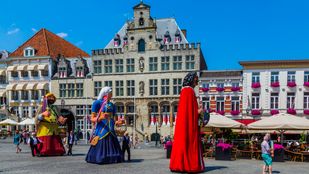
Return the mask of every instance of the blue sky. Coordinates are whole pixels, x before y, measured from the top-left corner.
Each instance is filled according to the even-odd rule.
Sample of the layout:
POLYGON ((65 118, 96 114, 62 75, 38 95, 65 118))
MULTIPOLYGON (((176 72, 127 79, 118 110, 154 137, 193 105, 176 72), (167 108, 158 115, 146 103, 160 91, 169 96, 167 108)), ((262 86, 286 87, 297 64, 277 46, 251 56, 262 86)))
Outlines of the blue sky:
MULTIPOLYGON (((187 35, 189 42, 201 42, 204 55, 209 69, 213 70, 240 69, 238 61, 245 60, 295 59, 309 59, 309 15, 308 11, 309 1, 304 0, 195 0, 143 0, 151 6, 151 15, 155 18, 175 17, 180 28, 187 29, 187 35)), ((59 35, 89 53, 94 49, 103 48, 121 27, 127 19, 133 16, 133 6, 137 4, 139 0, 41 0, 1 0, 0 31, 0 50, 4 49, 13 51, 41 28, 45 28, 59 35)))

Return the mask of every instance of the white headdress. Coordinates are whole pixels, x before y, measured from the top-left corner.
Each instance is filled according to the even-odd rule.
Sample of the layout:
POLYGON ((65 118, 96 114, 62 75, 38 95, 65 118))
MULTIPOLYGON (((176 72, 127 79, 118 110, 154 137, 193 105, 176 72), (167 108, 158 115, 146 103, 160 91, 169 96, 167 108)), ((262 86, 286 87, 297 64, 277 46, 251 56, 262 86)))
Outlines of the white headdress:
POLYGON ((112 88, 110 87, 106 87, 102 88, 98 96, 97 100, 100 100, 101 99, 109 93, 112 92, 112 88))

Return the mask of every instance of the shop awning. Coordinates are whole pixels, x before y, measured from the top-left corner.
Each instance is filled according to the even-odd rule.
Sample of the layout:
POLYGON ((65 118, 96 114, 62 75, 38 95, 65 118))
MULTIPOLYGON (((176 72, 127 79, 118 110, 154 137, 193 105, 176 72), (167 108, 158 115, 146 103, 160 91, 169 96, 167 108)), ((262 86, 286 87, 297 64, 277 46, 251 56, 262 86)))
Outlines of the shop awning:
POLYGON ((17 71, 26 71, 27 69, 27 65, 21 65, 17 66, 17 71))
POLYGON ((38 69, 38 65, 28 65, 28 66, 27 70, 31 71, 36 70, 38 69))
POLYGON ((16 71, 17 67, 18 66, 9 66, 7 69, 7 71, 16 71))
POLYGON ((5 75, 6 70, 4 69, 0 69, 0 75, 5 75))
POLYGON ((7 84, 6 90, 15 90, 15 89, 17 85, 18 84, 9 84, 8 86, 7 84))
POLYGON ((47 70, 48 69, 48 65, 46 64, 42 65, 38 65, 38 69, 41 70, 47 70))
POLYGON ((237 121, 245 125, 247 125, 256 121, 257 121, 259 120, 251 119, 239 119, 234 121, 237 121))
POLYGON ((19 84, 16 86, 16 90, 22 90, 26 89, 27 84, 19 84))
POLYGON ((37 85, 36 89, 39 90, 44 89, 48 89, 48 83, 41 83, 37 85))
POLYGON ((26 89, 29 90, 34 90, 37 85, 37 83, 29 83, 31 84, 27 84, 26 89))

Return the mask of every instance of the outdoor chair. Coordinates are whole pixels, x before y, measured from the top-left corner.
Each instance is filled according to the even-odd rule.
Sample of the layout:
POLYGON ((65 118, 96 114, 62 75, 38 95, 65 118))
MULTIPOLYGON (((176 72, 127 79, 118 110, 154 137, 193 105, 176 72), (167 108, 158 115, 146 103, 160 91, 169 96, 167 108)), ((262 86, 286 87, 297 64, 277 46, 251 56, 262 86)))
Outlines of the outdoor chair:
POLYGON ((304 161, 304 157, 302 153, 300 152, 295 152, 285 149, 286 154, 290 160, 295 162, 295 160, 296 162, 298 158, 302 163, 304 161))

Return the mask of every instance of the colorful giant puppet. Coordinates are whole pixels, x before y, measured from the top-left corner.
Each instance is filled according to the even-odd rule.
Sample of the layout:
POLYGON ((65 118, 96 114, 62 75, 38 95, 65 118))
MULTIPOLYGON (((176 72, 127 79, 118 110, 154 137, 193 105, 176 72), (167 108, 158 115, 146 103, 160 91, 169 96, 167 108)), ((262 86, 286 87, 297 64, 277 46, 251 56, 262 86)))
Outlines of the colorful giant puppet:
POLYGON ((40 109, 38 111, 38 115, 36 116, 36 120, 37 138, 38 138, 40 142, 38 146, 39 151, 41 156, 54 156, 61 155, 65 154, 65 151, 60 135, 59 136, 60 131, 59 124, 63 124, 62 125, 66 122, 66 118, 63 117, 59 115, 57 109, 53 104, 55 103, 56 99, 56 97, 51 93, 49 93, 44 96, 42 105, 40 109))
POLYGON ((204 163, 202 155, 202 146, 200 137, 199 118, 199 114, 203 114, 203 109, 198 107, 197 98, 195 94, 194 88, 198 83, 198 77, 196 72, 191 72, 185 76, 183 83, 183 87, 181 91, 176 121, 174 139, 172 152, 170 160, 170 169, 172 172, 193 173, 204 172, 204 163))
POLYGON ((91 146, 86 157, 86 162, 91 163, 102 164, 119 163, 123 161, 122 152, 117 137, 114 126, 119 122, 115 122, 113 118, 115 114, 115 108, 114 104, 110 102, 112 95, 112 89, 109 87, 105 87, 101 89, 101 90, 96 101, 93 103, 92 108, 91 122, 95 124, 95 129, 93 130, 93 134, 91 138, 91 146))

